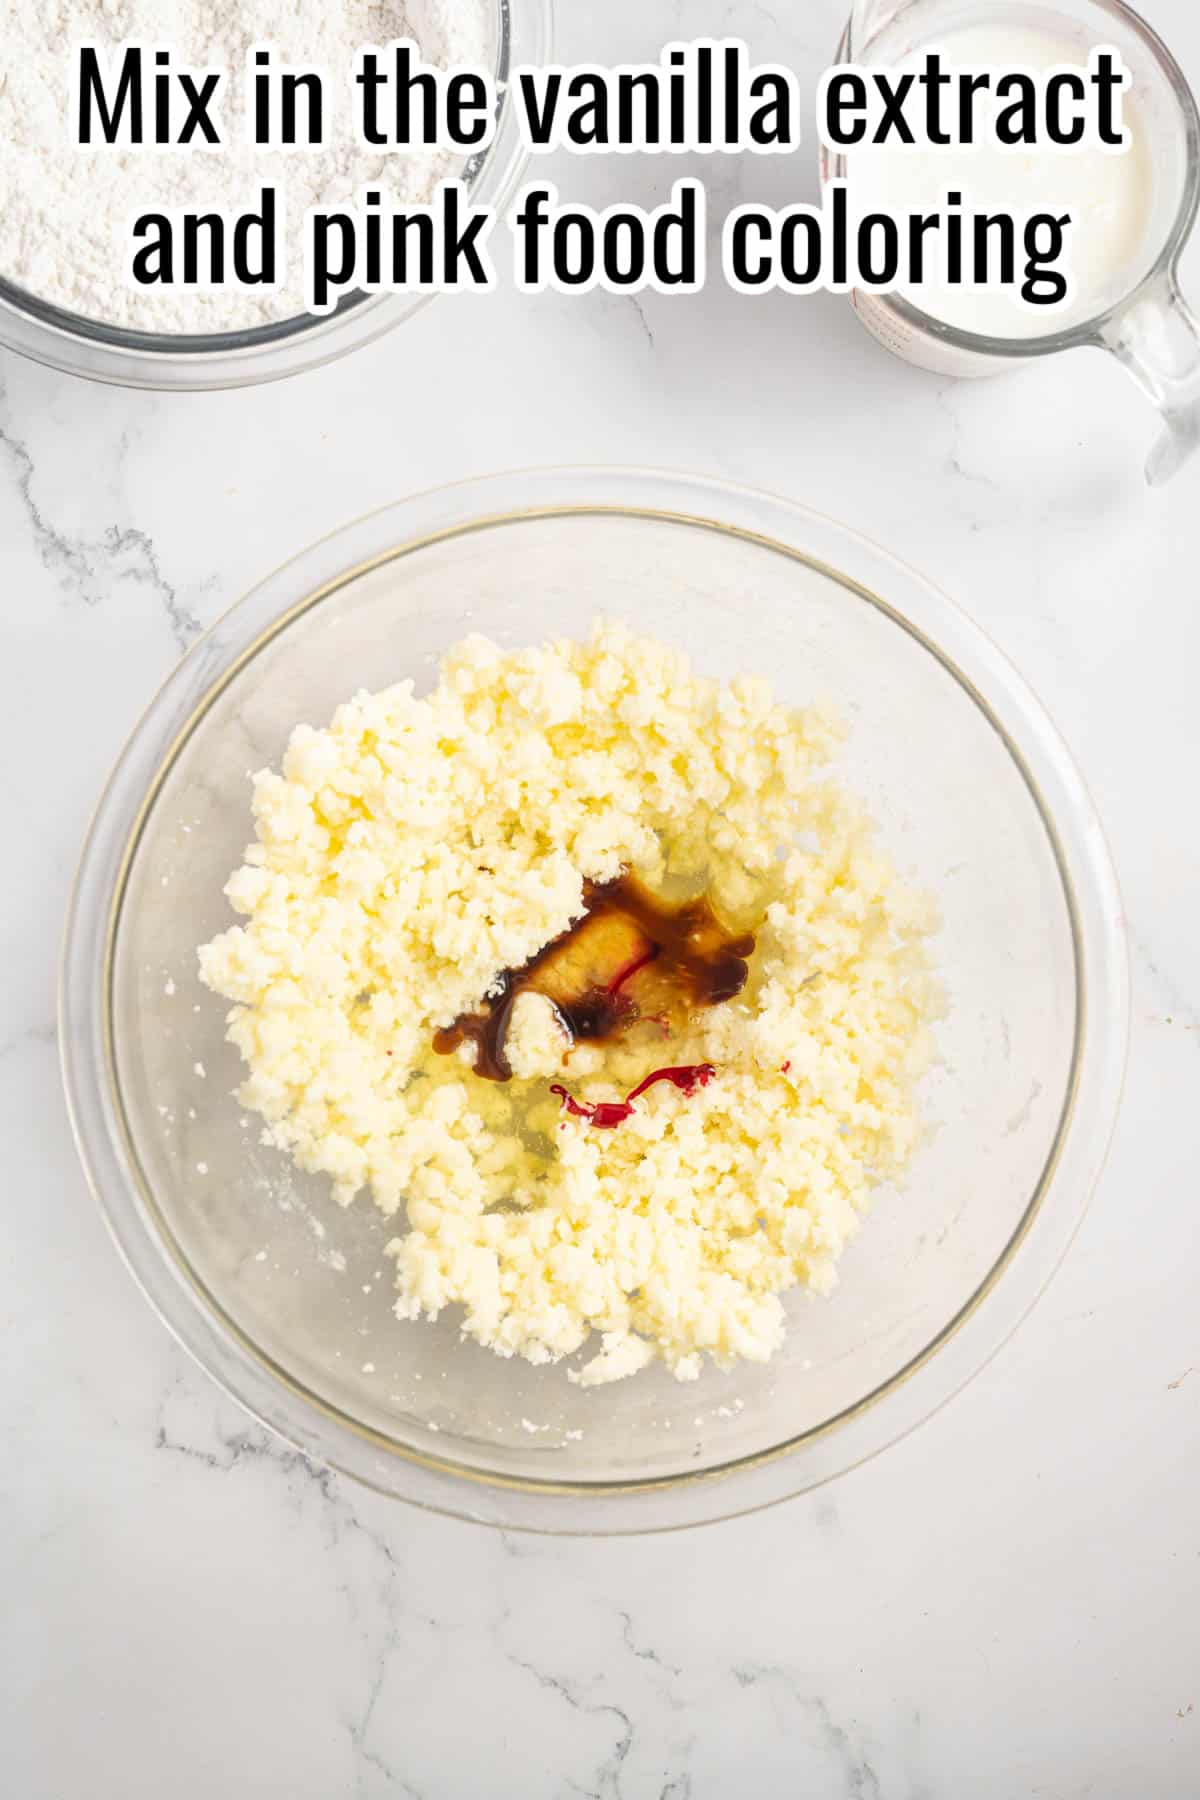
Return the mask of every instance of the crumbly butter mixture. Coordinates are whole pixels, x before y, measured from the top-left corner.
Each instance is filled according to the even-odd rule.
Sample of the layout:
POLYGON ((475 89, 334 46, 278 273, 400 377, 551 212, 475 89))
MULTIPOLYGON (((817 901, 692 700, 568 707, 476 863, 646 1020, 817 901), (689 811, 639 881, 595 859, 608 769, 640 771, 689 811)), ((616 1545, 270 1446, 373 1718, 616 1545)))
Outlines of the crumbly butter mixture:
POLYGON ((381 1210, 404 1221, 393 1254, 402 1319, 461 1305, 464 1332, 495 1351, 543 1363, 589 1346, 582 1382, 617 1379, 660 1357, 681 1379, 698 1375, 704 1358, 767 1360, 785 1334, 781 1293, 798 1284, 824 1292, 877 1182, 900 1174, 917 1138, 913 1086, 930 1059, 935 993, 923 944, 934 923, 930 904, 898 881, 861 806, 821 772, 841 733, 828 714, 776 705, 766 682, 740 677, 726 685, 695 675, 679 653, 601 621, 587 640, 507 653, 474 636, 447 655, 434 691, 418 699, 408 681, 341 706, 327 729, 296 728, 280 771, 254 778, 256 840, 225 890, 244 921, 199 950, 203 980, 234 1003, 228 1031, 249 1069, 239 1096, 302 1169, 329 1175, 343 1204, 367 1186, 381 1210), (614 1046, 568 1045, 549 1001, 528 993, 517 1002, 507 1044, 514 1080, 486 1082, 470 1067, 471 1046, 439 1058, 430 1039, 581 916, 585 881, 608 881, 628 867, 661 892, 704 889, 725 917, 757 931, 749 984, 734 1000, 699 1011, 664 1044, 661 1026, 647 1021, 614 1046), (551 1080, 582 1102, 618 1099, 656 1066, 711 1062, 716 1077, 691 1095, 660 1082, 618 1129, 601 1130, 560 1107, 551 1080))

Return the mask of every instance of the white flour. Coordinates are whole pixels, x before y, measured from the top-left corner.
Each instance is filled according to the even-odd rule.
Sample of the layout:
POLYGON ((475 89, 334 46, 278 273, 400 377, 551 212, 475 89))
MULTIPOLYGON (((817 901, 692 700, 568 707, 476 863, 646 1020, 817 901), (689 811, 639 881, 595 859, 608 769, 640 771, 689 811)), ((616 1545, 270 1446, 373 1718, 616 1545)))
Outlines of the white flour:
POLYGON ((436 151, 373 152, 353 142, 348 73, 359 45, 415 37, 427 62, 490 64, 493 0, 0 0, 0 275, 57 306, 109 323, 159 333, 211 332, 257 326, 303 312, 300 225, 307 206, 343 203, 365 182, 384 181, 401 201, 427 200, 437 180, 454 170, 452 158, 436 151), (71 82, 77 44, 90 40, 105 48, 130 40, 174 49, 176 65, 219 65, 230 71, 215 108, 225 146, 208 151, 79 149, 72 145, 71 82), (208 294, 178 287, 138 289, 126 282, 129 222, 136 213, 172 207, 202 210, 248 208, 267 183, 275 183, 287 209, 288 267, 284 286, 272 292, 235 288, 208 294), (325 146, 316 150, 256 151, 242 142, 242 73, 248 48, 268 43, 281 61, 318 67, 325 72, 325 146))

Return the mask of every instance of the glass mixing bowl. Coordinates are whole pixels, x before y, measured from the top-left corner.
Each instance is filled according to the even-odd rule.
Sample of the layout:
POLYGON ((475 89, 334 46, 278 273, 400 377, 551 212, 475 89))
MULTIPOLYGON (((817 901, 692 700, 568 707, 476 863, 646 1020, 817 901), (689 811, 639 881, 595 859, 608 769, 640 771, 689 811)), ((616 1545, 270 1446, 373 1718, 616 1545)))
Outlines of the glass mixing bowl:
MULTIPOLYGON (((350 294, 329 316, 304 315, 247 330, 204 335, 170 335, 132 331, 59 309, 0 275, 0 345, 65 372, 118 385, 172 391, 232 388, 278 379, 334 360, 383 334, 421 310, 433 294, 350 294)), ((490 0, 493 11, 492 54, 500 95, 496 134, 491 145, 461 169, 473 203, 503 213, 527 162, 507 84, 510 67, 547 64, 552 54, 552 0, 490 0)))
POLYGON ((507 474, 407 499, 330 536, 269 577, 192 649, 142 719, 103 796, 86 845, 68 926, 61 995, 61 1039, 73 1122, 88 1173, 120 1248, 154 1306, 204 1367, 261 1420, 305 1452, 399 1497, 501 1525, 587 1533, 664 1528, 748 1510, 813 1486, 877 1451, 930 1413, 983 1364, 1032 1302, 1075 1232, 1102 1161, 1118 1098, 1127 1033, 1127 982, 1119 898, 1098 822, 1068 754, 1032 695, 978 628, 918 575, 840 526, 779 499, 708 481, 647 472, 568 471, 507 474), (602 611, 682 648, 708 673, 765 672, 786 701, 832 700, 853 725, 841 773, 870 803, 899 865, 938 896, 945 920, 935 950, 952 1007, 939 1032, 943 1063, 925 1085, 925 1112, 936 1124, 902 1192, 881 1192, 828 1300, 793 1292, 786 1345, 773 1361, 678 1384, 657 1367, 612 1386, 580 1390, 559 1366, 536 1368, 461 1341, 456 1321, 397 1323, 382 1246, 394 1230, 363 1195, 348 1211, 260 1141, 232 1095, 242 1069, 224 1034, 225 1004, 199 986, 194 949, 232 919, 221 889, 251 835, 249 772, 278 759, 296 722, 324 723, 342 697, 408 676, 425 687, 448 645, 475 629, 510 647, 582 631, 602 611))

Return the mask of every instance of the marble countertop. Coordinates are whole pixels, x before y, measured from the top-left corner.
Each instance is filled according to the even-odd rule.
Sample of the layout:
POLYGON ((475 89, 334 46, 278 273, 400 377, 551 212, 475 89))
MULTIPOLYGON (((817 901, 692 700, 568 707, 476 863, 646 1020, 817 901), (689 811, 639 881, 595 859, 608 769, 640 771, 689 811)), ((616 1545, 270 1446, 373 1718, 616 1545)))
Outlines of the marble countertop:
MULTIPOLYGON (((1200 461, 1164 491, 1147 491, 1140 471, 1156 422, 1118 367, 1085 350, 990 384, 957 385, 912 371, 876 348, 837 299, 740 301, 717 282, 693 299, 449 297, 346 362, 272 388, 189 398, 105 390, 6 356, 0 363, 0 581, 5 617, 0 736, 10 802, 0 1035, 7 1203, 0 1290, 6 1344, 0 1488, 0 1789, 22 1800, 205 1800, 215 1792, 278 1799, 723 1800, 736 1791, 764 1800, 1186 1799, 1200 1791, 1200 1346, 1197 1322, 1200 1012, 1194 776, 1198 765, 1200 461), (173 1345, 120 1267, 79 1172, 60 1097, 53 1001, 61 918, 82 833, 105 767, 175 658, 232 598, 302 543, 401 492, 507 465, 572 461, 646 462, 693 468, 786 492, 871 534, 957 596, 1030 678, 1075 751, 1106 823, 1126 896, 1134 983, 1132 1061, 1107 1172, 1067 1264, 1016 1337, 943 1413, 867 1467, 765 1515, 672 1537, 592 1542, 506 1537, 393 1504, 312 1466, 253 1427, 173 1345)), ((561 0, 566 55, 629 61, 676 35, 735 32, 814 77, 837 37, 837 0, 613 0, 606 8, 561 0)), ((660 193, 671 173, 644 158, 561 164, 563 188, 589 197, 660 193)), ((1188 0, 1146 0, 1146 10, 1200 84, 1200 15, 1188 0)), ((752 158, 711 171, 716 194, 782 196, 783 170, 752 158)))

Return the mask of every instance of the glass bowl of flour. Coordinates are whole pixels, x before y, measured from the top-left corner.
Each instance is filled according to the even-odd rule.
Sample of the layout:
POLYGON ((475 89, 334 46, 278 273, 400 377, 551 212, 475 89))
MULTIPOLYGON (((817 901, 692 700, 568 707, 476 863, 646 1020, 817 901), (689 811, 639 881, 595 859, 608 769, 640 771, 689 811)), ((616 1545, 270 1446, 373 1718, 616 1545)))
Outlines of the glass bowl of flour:
MULTIPOLYGON (((411 1502, 500 1525, 570 1533, 662 1529, 752 1509, 814 1486, 882 1449, 930 1414, 976 1372, 1027 1311, 1070 1242, 1102 1162, 1122 1077, 1127 1019, 1125 952, 1118 894, 1098 823, 1064 746, 1021 679, 961 612, 915 573, 840 526, 786 502, 719 483, 650 472, 567 470, 496 476, 406 500, 340 531, 269 577, 193 648, 140 723, 99 806, 81 865, 63 962, 61 1040, 73 1121, 89 1177, 122 1252, 154 1307, 200 1363, 259 1419, 307 1454, 411 1502), (660 1361, 601 1386, 570 1379, 587 1349, 548 1363, 501 1355, 463 1332, 463 1307, 448 1304, 436 1319, 397 1315, 397 1272, 387 1247, 413 1213, 384 1214, 364 1190, 342 1206, 328 1174, 306 1173, 272 1141, 241 1087, 246 1071, 227 1034, 229 1005, 200 980, 196 950, 235 921, 222 889, 252 834, 251 773, 278 767, 297 725, 324 726, 347 696, 411 679, 415 705, 435 689, 448 648, 479 632, 507 653, 587 634, 602 614, 685 656, 701 677, 764 676, 783 705, 833 707, 849 727, 830 771, 870 811, 895 869, 936 897, 941 921, 929 949, 948 1004, 936 1027, 938 1060, 919 1091, 926 1130, 898 1185, 880 1185, 825 1294, 799 1286, 784 1294, 786 1335, 768 1361, 705 1362, 682 1380, 660 1361)), ((659 1088, 659 1103, 683 1123, 704 1098, 659 1088)))
POLYGON ((75 0, 66 38, 55 10, 36 0, 18 0, 9 10, 8 60, 0 100, 0 345, 76 375, 120 384, 170 390, 232 387, 276 379, 338 358, 414 315, 430 295, 347 293, 332 313, 318 317, 303 310, 300 223, 307 207, 347 205, 365 183, 379 182, 401 203, 426 202, 444 177, 462 177, 473 203, 502 210, 526 162, 506 90, 509 67, 544 63, 550 55, 551 0, 334 0, 332 5, 298 8, 281 0, 89 0, 75 0), (106 51, 129 42, 172 47, 175 65, 226 68, 231 76, 220 109, 225 144, 214 150, 78 148, 69 141, 76 46, 87 41, 106 51), (470 64, 494 70, 501 99, 492 144, 469 160, 432 149, 386 154, 351 141, 348 71, 359 46, 413 38, 426 64, 470 64), (125 277, 128 226, 135 215, 174 208, 202 212, 251 210, 268 182, 286 199, 288 266, 277 290, 138 288, 125 277), (244 146, 241 70, 254 46, 272 45, 278 63, 325 71, 325 144, 318 149, 258 150, 244 146))

